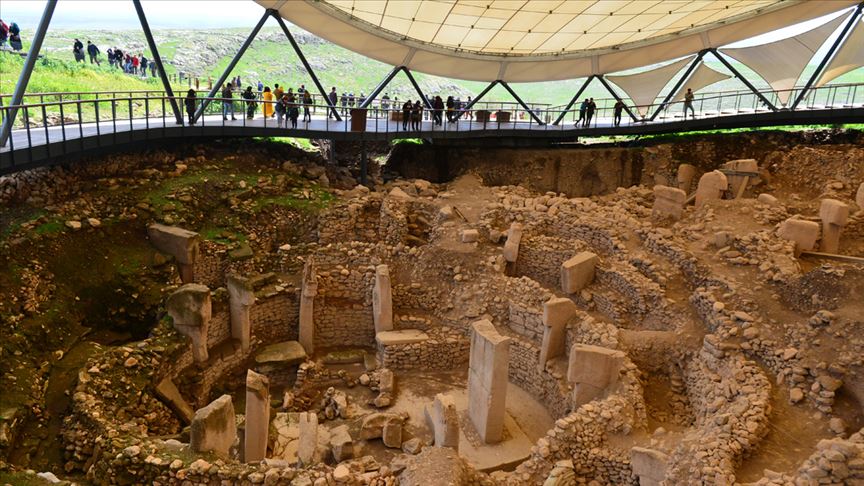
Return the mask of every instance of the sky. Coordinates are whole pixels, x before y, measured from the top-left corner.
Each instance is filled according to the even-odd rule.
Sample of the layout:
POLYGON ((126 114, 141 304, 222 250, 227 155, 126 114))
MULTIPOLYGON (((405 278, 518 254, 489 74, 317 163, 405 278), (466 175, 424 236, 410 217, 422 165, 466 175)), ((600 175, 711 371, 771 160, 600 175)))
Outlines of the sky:
MULTIPOLYGON (((196 28, 203 29, 244 27, 251 28, 260 18, 265 9, 251 0, 141 0, 149 23, 152 29, 185 28, 196 28)), ((131 0, 60 0, 53 16, 51 26, 60 29, 141 29, 131 0)), ((32 30, 37 25, 46 4, 45 0, 2 0, 0 15, 6 22, 15 21, 25 30, 32 30)), ((818 26, 839 15, 835 13, 771 32, 733 44, 728 47, 740 47, 770 42, 795 35, 818 26)), ((851 8, 843 11, 844 16, 851 8)))

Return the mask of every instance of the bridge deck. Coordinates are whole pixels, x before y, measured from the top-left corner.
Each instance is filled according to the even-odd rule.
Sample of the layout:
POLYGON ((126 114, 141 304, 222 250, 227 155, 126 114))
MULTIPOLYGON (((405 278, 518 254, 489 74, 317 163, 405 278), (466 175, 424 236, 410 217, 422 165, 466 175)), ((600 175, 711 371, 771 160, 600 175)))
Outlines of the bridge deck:
POLYGON ((76 122, 55 126, 13 130, 10 143, 0 149, 0 174, 61 162, 66 156, 113 148, 120 149, 125 145, 165 139, 206 137, 211 138, 272 136, 353 141, 383 141, 404 138, 419 138, 435 140, 496 138, 546 140, 550 142, 571 141, 583 136, 632 135, 667 133, 695 130, 809 124, 864 123, 864 105, 852 107, 821 107, 803 110, 770 112, 766 111, 723 113, 712 112, 698 113, 696 119, 684 119, 679 116, 671 116, 650 122, 635 123, 626 119, 617 128, 608 117, 599 118, 588 128, 574 127, 572 122, 563 122, 559 125, 541 125, 528 121, 479 123, 469 119, 462 119, 455 123, 444 122, 441 126, 435 126, 429 121, 422 121, 420 131, 402 130, 402 123, 373 117, 367 120, 366 131, 352 131, 349 118, 339 122, 319 115, 308 123, 298 123, 297 130, 277 126, 275 118, 265 120, 261 115, 250 121, 238 116, 237 120, 223 121, 221 115, 207 115, 196 126, 178 125, 172 117, 112 120, 80 124, 76 122))

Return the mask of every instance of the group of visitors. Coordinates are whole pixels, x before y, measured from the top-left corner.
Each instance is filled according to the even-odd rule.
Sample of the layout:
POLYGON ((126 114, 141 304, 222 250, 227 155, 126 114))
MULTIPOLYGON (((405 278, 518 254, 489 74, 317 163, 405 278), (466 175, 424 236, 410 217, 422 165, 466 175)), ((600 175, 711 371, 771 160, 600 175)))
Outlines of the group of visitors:
POLYGON ((402 106, 402 129, 407 131, 410 122, 411 130, 418 131, 420 130, 421 123, 423 115, 423 105, 419 99, 413 103, 409 98, 402 106))
MULTIPOLYGON (((156 63, 148 59, 141 53, 137 55, 125 53, 119 48, 115 47, 107 50, 106 55, 110 66, 115 68, 122 69, 124 73, 146 77, 149 69, 150 76, 155 77, 157 73, 156 63)), ((101 53, 100 49, 91 41, 87 41, 86 50, 84 45, 80 40, 76 38, 73 44, 73 54, 76 62, 85 62, 85 52, 89 59, 90 64, 101 65, 99 57, 101 53)))
POLYGON ((593 98, 587 98, 580 104, 579 113, 579 119, 576 121, 575 126, 580 127, 578 126, 586 127, 590 126, 591 121, 593 117, 597 107, 595 102, 593 98))
MULTIPOLYGON (((302 84, 295 93, 292 87, 286 91, 279 84, 275 84, 273 89, 260 82, 261 90, 257 92, 251 84, 239 94, 245 106, 246 119, 254 119, 260 101, 262 105, 262 113, 265 118, 276 118, 278 127, 287 127, 289 120, 292 128, 297 128, 300 111, 302 107, 302 122, 307 123, 312 121, 313 98, 311 93, 302 84)), ((221 92, 223 120, 228 120, 229 113, 232 120, 236 120, 234 105, 234 90, 240 88, 235 84, 239 79, 239 75, 224 86, 221 92)), ((189 89, 185 102, 190 124, 193 124, 193 116, 196 104, 196 94, 194 89, 189 89)), ((335 86, 329 97, 332 103, 335 94, 335 86)))
POLYGON ((7 25, 1 18, 0 21, 0 49, 7 49, 7 42, 12 50, 17 52, 22 50, 22 43, 20 35, 20 28, 16 22, 7 25))

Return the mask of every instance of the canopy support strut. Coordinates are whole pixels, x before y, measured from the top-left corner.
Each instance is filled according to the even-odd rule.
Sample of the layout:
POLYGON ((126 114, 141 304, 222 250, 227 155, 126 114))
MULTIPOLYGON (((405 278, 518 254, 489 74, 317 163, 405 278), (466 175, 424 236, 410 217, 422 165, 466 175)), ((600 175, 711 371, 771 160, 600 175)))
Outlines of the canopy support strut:
POLYGON ((685 82, 689 80, 691 75, 695 69, 697 67, 708 50, 702 50, 688 67, 684 74, 676 83, 649 119, 649 121, 654 121, 661 111, 665 109, 675 95, 685 82))
POLYGON ((622 98, 616 93, 608 83, 608 82, 603 75, 597 75, 596 77, 612 96, 618 101, 624 103, 624 108, 630 117, 634 122, 638 122, 639 120, 634 114, 626 103, 623 102, 622 98))
POLYGON ((586 80, 579 89, 561 113, 553 123, 556 127, 565 117, 568 112, 577 101, 580 96, 590 83, 596 75, 591 74, 586 80))
POLYGON ((709 51, 714 54, 715 57, 741 81, 767 106, 774 112, 778 111, 776 107, 760 92, 740 72, 726 60, 726 58, 719 53, 716 48, 710 48, 709 51))
POLYGON ((427 109, 433 109, 428 99, 422 91, 409 69, 405 65, 395 66, 370 94, 358 108, 367 108, 389 84, 400 71, 405 73, 423 103, 427 109))
POLYGON ((155 63, 159 72, 159 75, 178 125, 183 124, 183 116, 176 99, 166 73, 159 53, 142 6, 140 0, 133 0, 134 5, 143 31, 155 63))

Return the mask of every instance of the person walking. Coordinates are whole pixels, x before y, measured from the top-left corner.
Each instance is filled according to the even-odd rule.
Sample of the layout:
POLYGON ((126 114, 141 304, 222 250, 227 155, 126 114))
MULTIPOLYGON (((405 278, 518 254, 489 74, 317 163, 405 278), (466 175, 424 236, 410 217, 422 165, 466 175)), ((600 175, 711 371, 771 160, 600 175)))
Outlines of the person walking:
POLYGON ((389 119, 390 98, 388 93, 385 93, 382 98, 381 101, 380 106, 384 114, 385 119, 389 119))
POLYGON ((423 106, 419 98, 415 103, 412 109, 412 129, 419 132, 420 130, 422 118, 423 106))
POLYGON ((227 115, 230 111, 231 115, 231 120, 236 120, 234 112, 233 98, 233 88, 232 83, 228 83, 223 89, 221 93, 223 107, 222 112, 223 116, 223 120, 227 120, 227 115))
POLYGON ((274 100, 278 101, 282 99, 282 97, 284 94, 284 90, 279 84, 275 84, 274 86, 273 93, 274 100))
POLYGON ((347 106, 348 100, 347 93, 343 92, 340 99, 340 103, 342 110, 342 115, 345 116, 347 115, 347 106))
POLYGON ((614 118, 613 122, 616 127, 620 126, 621 119, 624 106, 625 106, 623 101, 619 99, 616 102, 614 106, 614 118))
POLYGON ((190 88, 188 91, 184 101, 187 114, 189 120, 188 122, 190 126, 194 124, 194 116, 197 102, 195 90, 190 88))
POLYGON ((693 119, 695 119, 695 111, 693 106, 693 102, 695 97, 693 93, 691 88, 688 88, 685 95, 684 106, 684 118, 686 121, 688 108, 690 110, 692 115, 693 119))
POLYGON ((262 82, 262 81, 259 80, 257 85, 258 91, 259 93, 263 91, 264 86, 262 82))
POLYGON ((586 112, 588 105, 588 97, 580 104, 579 113, 579 117, 575 124, 577 127, 584 126, 585 116, 586 118, 586 112))
MULTIPOLYGON (((85 58, 84 51, 84 45, 80 40, 76 38, 73 44, 73 51, 74 57, 76 62, 84 62, 85 58)), ((109 61, 111 61, 110 55, 111 52, 109 48, 109 61)))
POLYGON ((23 46, 20 35, 20 28, 17 23, 13 21, 9 26, 8 31, 8 37, 10 46, 13 50, 17 52, 22 50, 23 46))
MULTIPOLYGON (((335 86, 331 88, 331 91, 328 95, 329 102, 330 106, 334 108, 337 106, 338 96, 335 86)), ((327 109, 328 116, 327 114, 328 119, 332 118, 334 111, 333 109, 327 109)))
POLYGON ((404 131, 408 131, 408 125, 411 120, 412 107, 413 107, 411 100, 409 98, 402 106, 402 127, 404 131))
MULTIPOLYGON (((139 62, 140 68, 140 72, 142 77, 147 77, 147 73, 148 59, 141 53, 139 62)), ((198 89, 198 87, 196 84, 196 89, 198 89)))
POLYGON ((455 101, 453 96, 448 96, 446 103, 446 111, 447 115, 448 123, 452 123, 455 122, 454 116, 455 106, 455 101))
POLYGON ((9 26, 0 18, 0 49, 4 48, 9 36, 9 26))
POLYGON ((265 86, 261 95, 262 99, 263 109, 262 107, 263 114, 265 118, 272 118, 274 115, 274 107, 272 102, 274 99, 274 97, 269 86, 265 86))
POLYGON ((98 55, 100 52, 97 46, 88 40, 87 45, 87 51, 89 55, 89 59, 91 64, 95 64, 99 65, 98 55))
POLYGON ((133 74, 137 75, 138 73, 138 69, 140 61, 138 56, 132 55, 131 58, 131 74, 133 74))
POLYGON ((442 126, 442 121, 443 111, 445 106, 443 101, 440 96, 436 96, 432 102, 431 105, 433 109, 432 112, 432 119, 433 125, 442 126))
POLYGON ((288 117, 291 121, 292 129, 297 129, 297 122, 299 115, 299 108, 296 102, 296 98, 289 88, 289 92, 287 96, 288 106, 288 117))
POLYGON ((250 85, 242 94, 242 98, 246 100, 246 113, 247 119, 252 120, 254 116, 257 106, 256 99, 256 95, 253 91, 253 87, 250 85))
POLYGON ((311 114, 311 109, 313 101, 311 94, 308 90, 304 90, 302 95, 303 97, 302 101, 303 103, 303 122, 308 123, 312 121, 311 114))
POLYGON ((287 110, 287 96, 283 94, 280 98, 278 98, 274 108, 277 120, 277 126, 282 129, 283 126, 283 120, 287 117, 285 117, 287 110))

